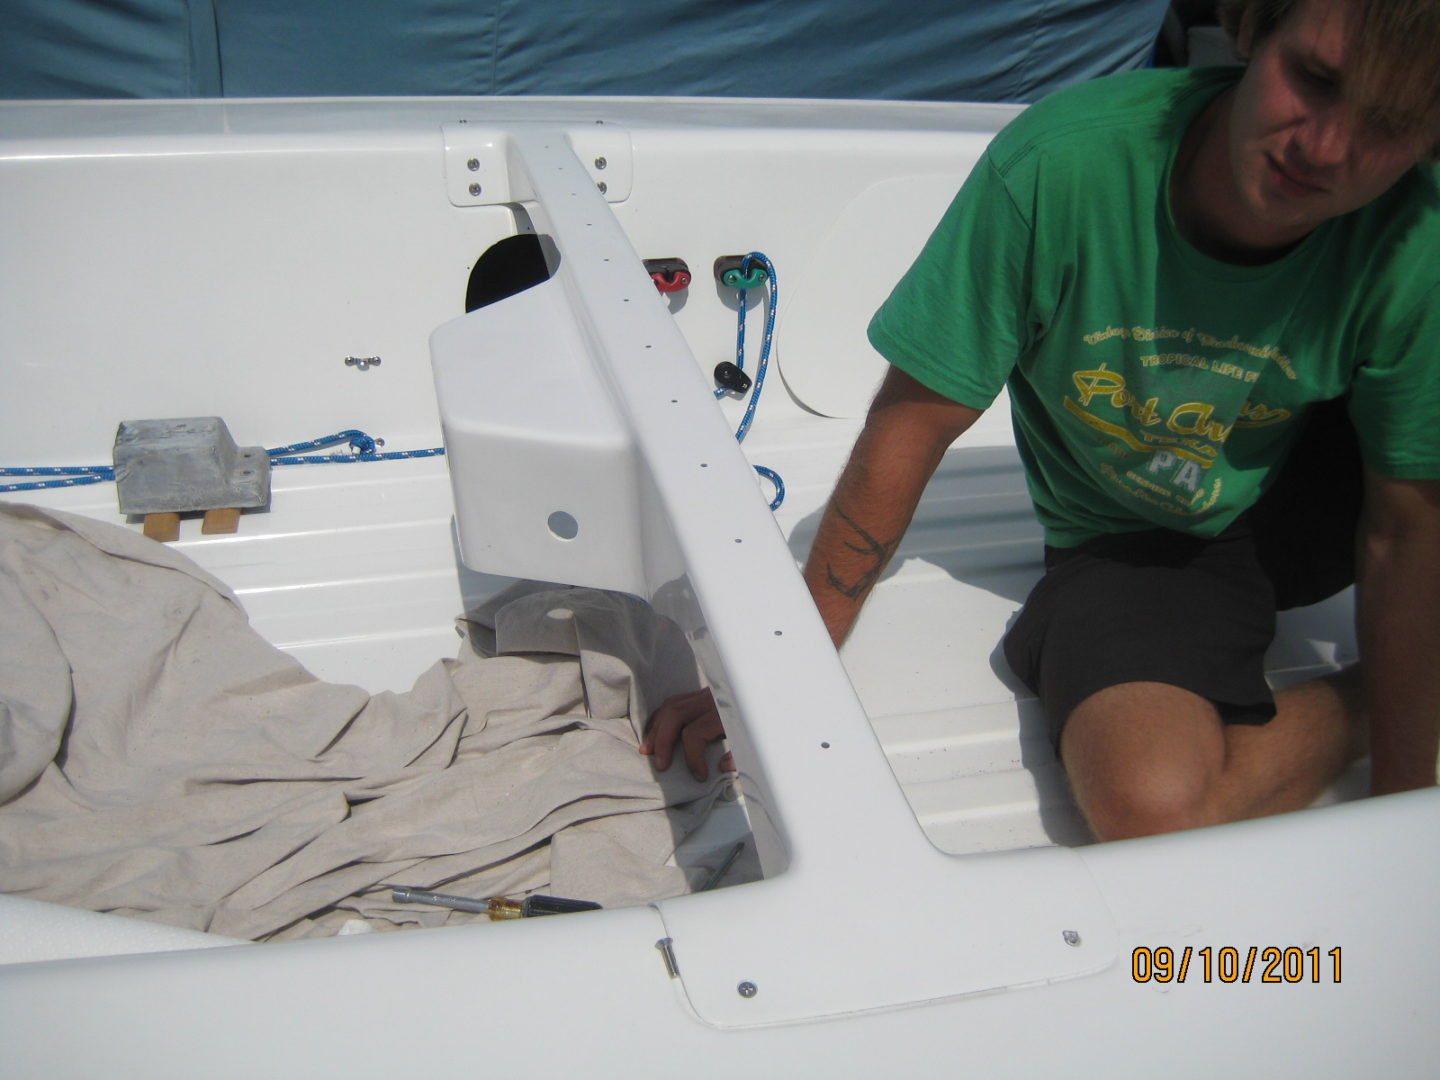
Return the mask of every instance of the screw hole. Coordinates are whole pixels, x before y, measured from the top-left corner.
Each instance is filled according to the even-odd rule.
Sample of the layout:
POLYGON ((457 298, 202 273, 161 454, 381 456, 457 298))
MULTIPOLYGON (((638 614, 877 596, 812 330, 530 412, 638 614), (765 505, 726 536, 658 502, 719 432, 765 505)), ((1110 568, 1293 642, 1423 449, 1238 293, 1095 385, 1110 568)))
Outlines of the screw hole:
POLYGON ((579 528, 577 520, 570 514, 564 511, 555 511, 547 518, 547 526, 552 534, 558 539, 567 541, 572 540, 578 535, 579 528))
POLYGON ((819 746, 823 749, 829 749, 831 745, 828 741, 822 741, 819 746))

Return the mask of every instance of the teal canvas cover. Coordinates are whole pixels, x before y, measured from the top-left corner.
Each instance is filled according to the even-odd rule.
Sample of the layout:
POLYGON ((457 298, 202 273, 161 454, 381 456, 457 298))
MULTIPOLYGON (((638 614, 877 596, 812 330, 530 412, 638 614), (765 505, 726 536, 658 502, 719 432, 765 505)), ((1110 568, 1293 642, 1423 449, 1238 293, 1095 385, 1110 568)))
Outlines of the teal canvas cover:
POLYGON ((1165 8, 1164 0, 915 0, 899 5, 890 0, 623 0, 605 5, 566 0, 324 0, 5 0, 0 5, 0 97, 9 98, 556 94, 866 98, 926 100, 1031 101, 1063 85, 1147 64, 1165 8))

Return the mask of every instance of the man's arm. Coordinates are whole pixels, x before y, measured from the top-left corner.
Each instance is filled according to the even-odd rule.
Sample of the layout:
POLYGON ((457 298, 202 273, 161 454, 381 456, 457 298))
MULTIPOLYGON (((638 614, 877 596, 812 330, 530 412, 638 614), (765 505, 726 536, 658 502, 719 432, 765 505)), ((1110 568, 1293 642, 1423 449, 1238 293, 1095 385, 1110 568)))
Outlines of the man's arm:
POLYGON ((977 421, 982 411, 955 402, 931 390, 898 369, 891 366, 870 408, 867 420, 824 513, 803 574, 835 646, 844 642, 866 597, 880 577, 908 527, 924 489, 950 444, 977 421))
POLYGON ((1367 471, 1357 579, 1357 627, 1369 718, 1373 793, 1386 794, 1435 784, 1437 753, 1440 749, 1440 481, 1395 480, 1367 471))

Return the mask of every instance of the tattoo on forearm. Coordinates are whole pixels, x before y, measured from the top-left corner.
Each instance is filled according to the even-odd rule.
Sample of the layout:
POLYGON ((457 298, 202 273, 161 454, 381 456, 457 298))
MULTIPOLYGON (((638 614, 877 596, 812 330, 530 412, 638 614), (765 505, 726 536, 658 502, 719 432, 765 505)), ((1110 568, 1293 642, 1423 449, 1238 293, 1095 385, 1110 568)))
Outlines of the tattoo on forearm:
POLYGON ((826 581, 829 586, 851 599, 862 597, 878 580, 903 537, 896 537, 889 541, 881 541, 862 527, 841 508, 835 504, 835 512, 857 536, 860 543, 845 541, 845 547, 859 555, 871 557, 872 565, 852 581, 847 581, 836 574, 832 564, 826 563, 826 581))

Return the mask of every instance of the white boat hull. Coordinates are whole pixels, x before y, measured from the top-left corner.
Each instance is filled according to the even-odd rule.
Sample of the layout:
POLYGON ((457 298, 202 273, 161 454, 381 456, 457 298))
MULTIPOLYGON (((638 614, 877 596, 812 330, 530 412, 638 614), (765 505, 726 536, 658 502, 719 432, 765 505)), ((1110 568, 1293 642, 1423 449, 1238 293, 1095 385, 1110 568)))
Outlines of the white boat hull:
MULTIPOLYGON (((0 452, 10 465, 105 462, 120 419, 222 414, 239 441, 272 444, 359 426, 399 449, 447 445, 450 457, 277 471, 270 513, 245 515, 235 537, 203 537, 187 521, 179 546, 239 592, 256 628, 324 678, 395 689, 453 646, 452 616, 520 575, 638 593, 685 629, 723 708, 766 880, 642 907, 502 925, 106 957, 99 941, 0 969, 0 1043, 14 1075, 377 1075, 421 1067, 612 1075, 955 1076, 1432 1075, 1440 1038, 1419 1005, 1440 991, 1430 900, 1439 892, 1440 793, 1431 790, 1152 840, 1088 845, 1029 701, 990 655, 1038 568, 1038 539, 1001 409, 954 449, 843 657, 834 653, 795 569, 881 368, 859 334, 992 132, 1014 113, 1006 107, 829 103, 443 99, 403 101, 28 105, 0 106, 0 303, 8 388, 0 452), (707 278, 714 257, 760 248, 775 261, 782 291, 777 368, 743 452, 732 437, 739 404, 714 401, 708 372, 733 349, 734 296, 707 278), (494 241, 532 227, 553 238, 561 257, 553 278, 530 293, 463 316, 464 281, 476 256, 494 241), (638 260, 680 254, 697 274, 684 300, 659 299, 638 260), (772 516, 750 462, 781 471, 790 497, 772 516), (570 540, 544 531, 558 510, 579 526, 570 540), (1146 966, 1163 947, 1177 958, 1168 978, 1146 966)), ((1279 679, 1322 669, 1354 653, 1342 602, 1292 618, 1272 658, 1279 679)), ((112 487, 6 495, 121 522, 112 487)), ((4 937, 24 934, 26 911, 2 904, 4 937)))

